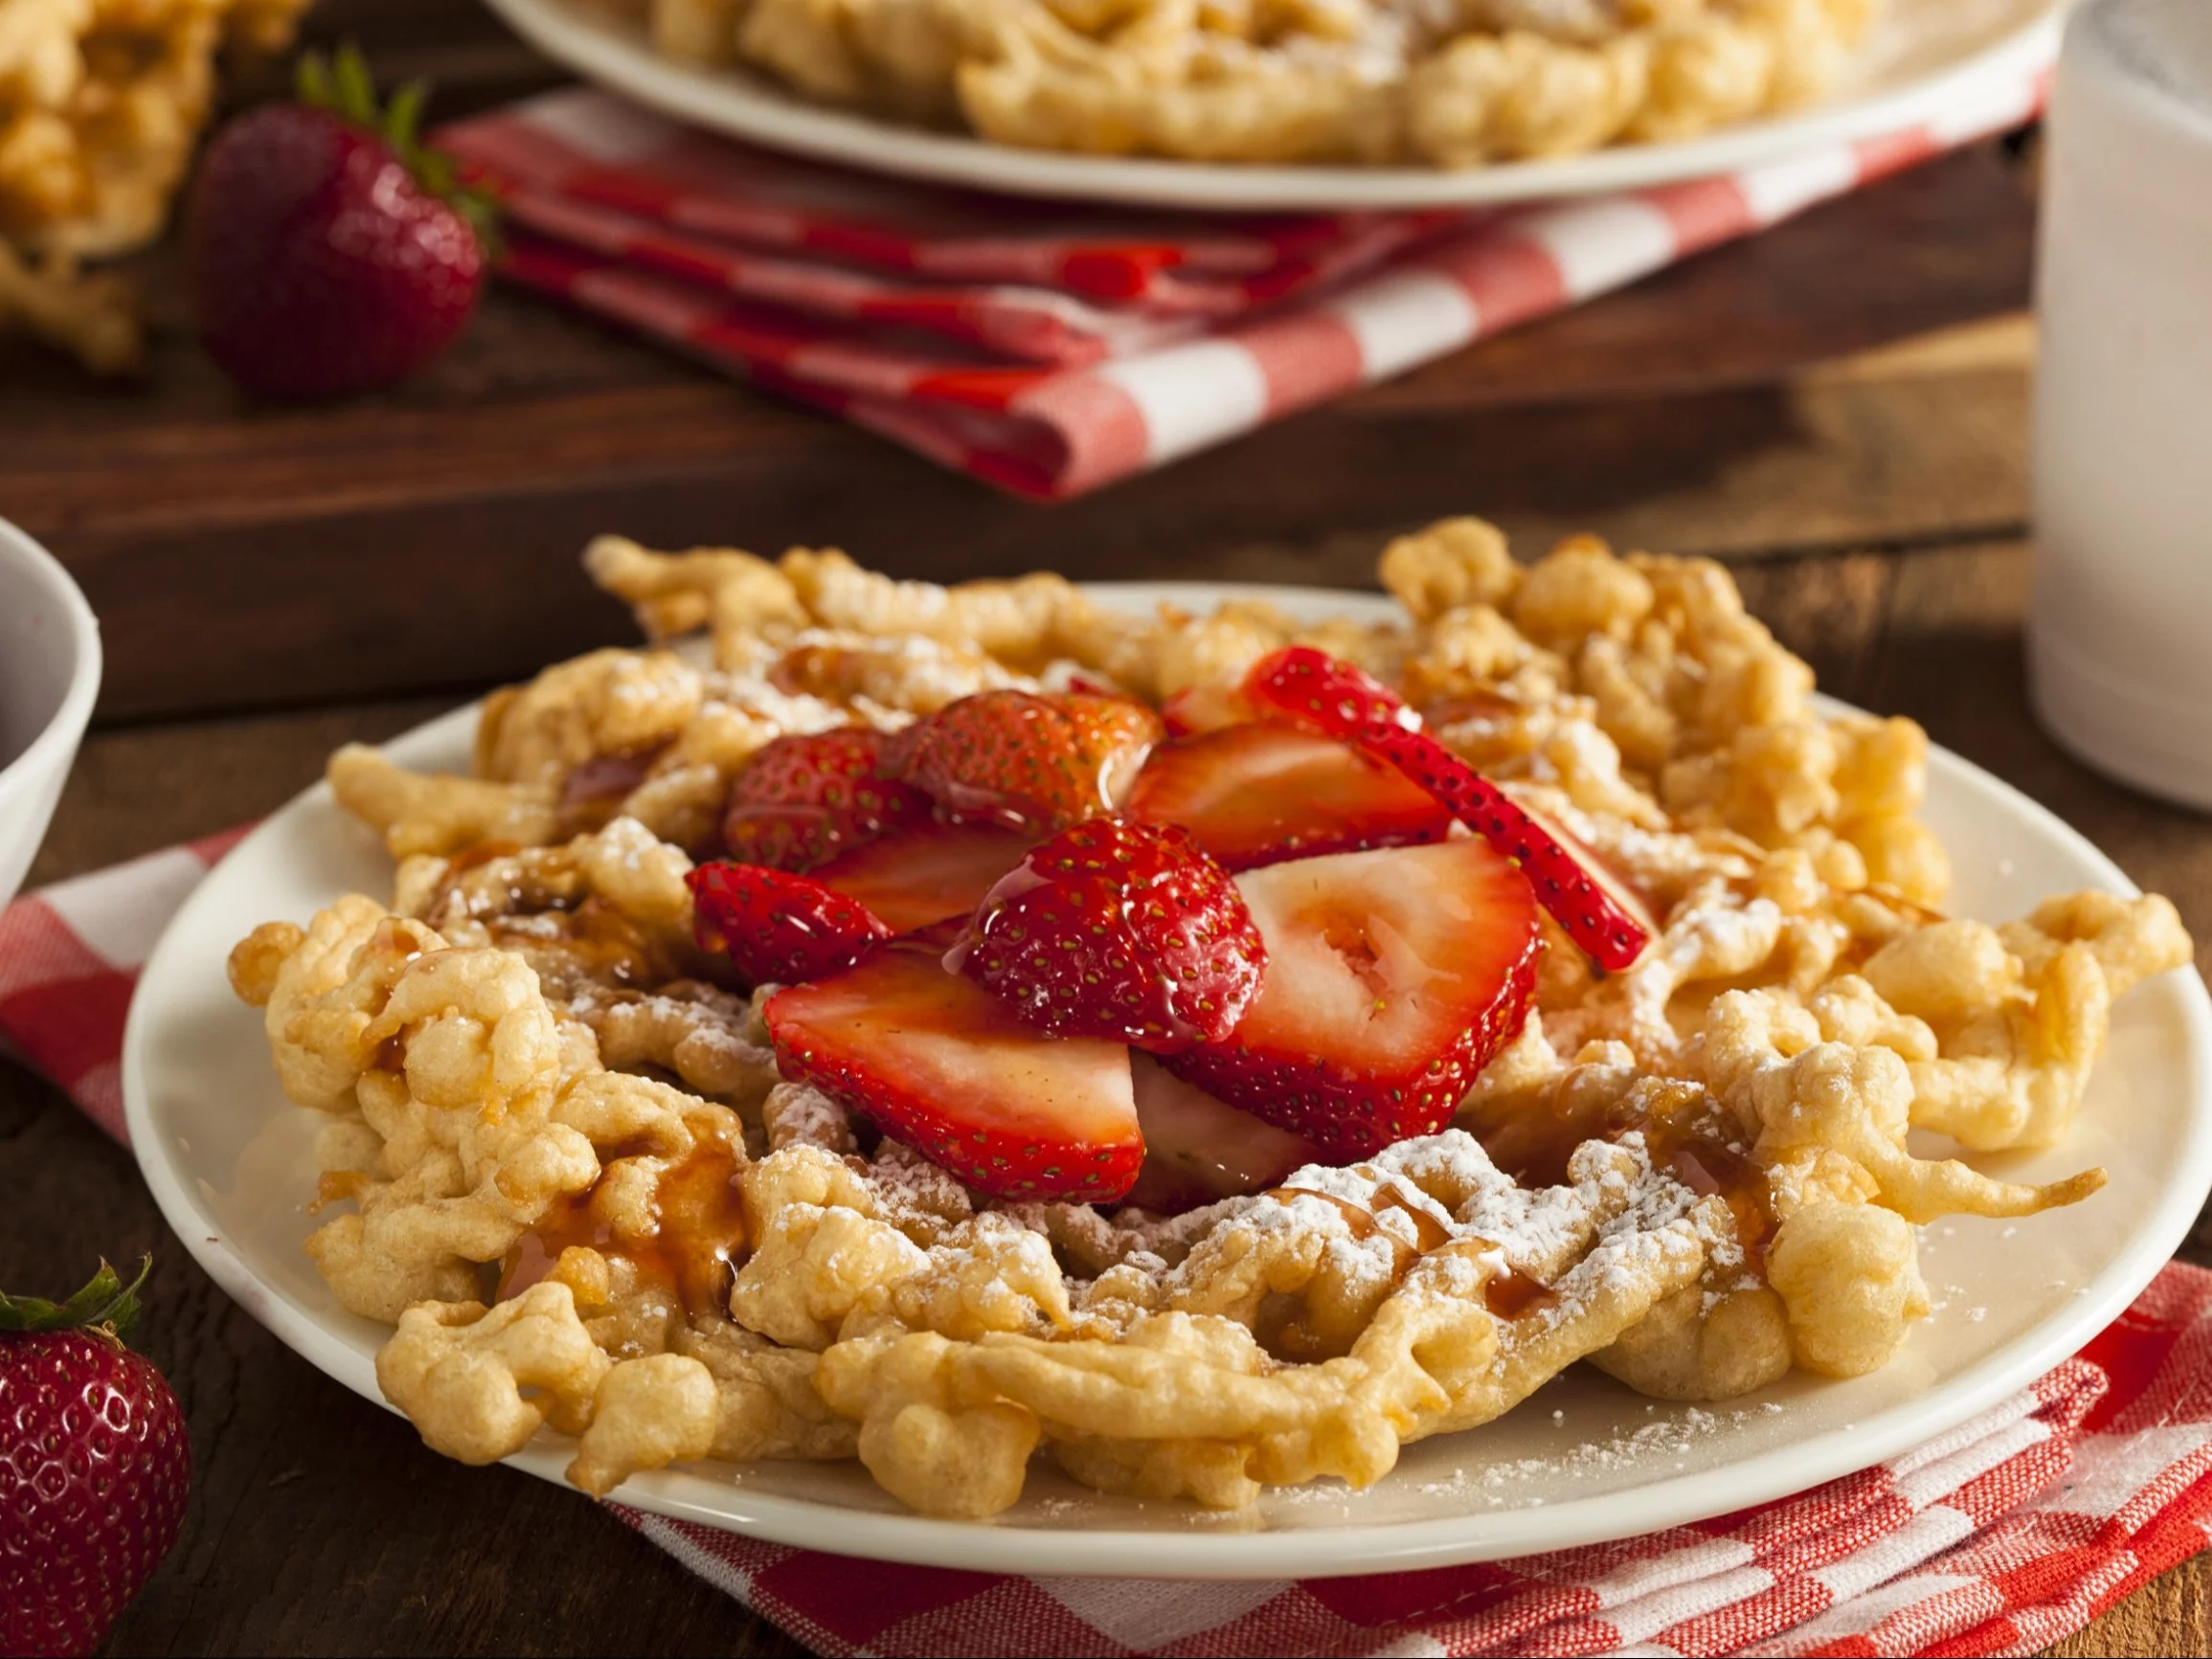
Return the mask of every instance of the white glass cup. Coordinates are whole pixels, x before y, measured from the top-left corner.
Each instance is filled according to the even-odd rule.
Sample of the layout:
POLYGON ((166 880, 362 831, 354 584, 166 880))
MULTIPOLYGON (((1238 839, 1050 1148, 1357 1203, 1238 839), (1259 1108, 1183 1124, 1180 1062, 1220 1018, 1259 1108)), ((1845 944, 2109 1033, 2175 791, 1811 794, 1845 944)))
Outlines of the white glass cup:
POLYGON ((2159 796, 2212 811, 2212 0, 2085 0, 2068 23, 2051 101, 2038 283, 2040 351, 2034 430, 2036 558, 2028 637, 2030 693, 2042 721, 2064 746, 2096 769, 2159 796))

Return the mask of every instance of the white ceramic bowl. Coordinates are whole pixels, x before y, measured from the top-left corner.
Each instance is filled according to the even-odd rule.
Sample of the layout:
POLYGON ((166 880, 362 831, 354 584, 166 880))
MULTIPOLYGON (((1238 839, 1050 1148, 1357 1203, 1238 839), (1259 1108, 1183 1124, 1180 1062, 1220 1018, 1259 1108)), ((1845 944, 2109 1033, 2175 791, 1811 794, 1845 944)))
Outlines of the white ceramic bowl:
POLYGON ((12 898, 42 841, 92 710, 101 680, 102 658, 96 618, 77 585, 51 554, 7 521, 0 519, 0 907, 12 898))

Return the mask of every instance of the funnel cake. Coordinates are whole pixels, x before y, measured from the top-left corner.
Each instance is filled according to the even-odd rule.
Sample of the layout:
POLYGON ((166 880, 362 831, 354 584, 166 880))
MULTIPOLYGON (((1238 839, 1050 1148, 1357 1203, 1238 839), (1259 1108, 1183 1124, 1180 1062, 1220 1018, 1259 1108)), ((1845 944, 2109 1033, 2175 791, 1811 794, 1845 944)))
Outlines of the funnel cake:
POLYGON ((2106 1036, 2112 1000, 2191 953, 2165 899, 2068 894, 2002 928, 1943 916, 1946 854, 1918 817, 1929 744, 1916 725, 1817 708, 1810 671, 1750 617, 1720 566, 1569 541, 1527 567, 1479 520, 1454 520, 1392 543, 1380 565, 1401 621, 1300 623, 1259 602, 1132 617, 1050 574, 944 589, 883 578, 833 551, 656 553, 616 539, 594 544, 591 573, 637 610, 648 646, 590 654, 485 702, 470 777, 419 776, 358 747, 332 757, 331 784, 400 860, 392 902, 349 895, 304 927, 268 923, 233 953, 233 984, 264 1013, 280 1082, 323 1119, 316 1263, 346 1308, 395 1326, 377 1375, 434 1447, 470 1463, 512 1453, 544 1424, 579 1436, 571 1479, 593 1493, 676 1460, 857 1457, 888 1491, 927 1513, 983 1517, 1014 1502, 1038 1454, 1095 1489, 1235 1509, 1271 1486, 1382 1478, 1408 1442, 1485 1424, 1580 1359, 1661 1399, 1727 1399, 1797 1369, 1842 1378, 1883 1366, 1930 1312, 1915 1228, 1941 1215, 2025 1216, 2091 1197, 2102 1172, 2022 1187, 1907 1145, 1917 1128, 1978 1153, 2063 1141, 2106 1036), (1230 707, 1254 661, 1306 643, 1395 687, 1435 735, 1575 848, 1652 934, 1633 968, 1600 973, 1545 918, 1527 1015, 1442 1125, 1354 1160, 1189 1163, 1237 1177, 1154 1206, 1004 1199, 965 1184, 776 1050, 765 986, 744 987, 697 931, 689 877, 749 757, 777 738, 855 725, 893 734, 974 693, 1129 693, 1185 725, 1230 707))
POLYGON ((748 65, 820 101, 857 107, 904 123, 963 126, 982 137, 1016 146, 1219 162, 1468 166, 1681 137, 1813 101, 1832 85, 1881 0, 1446 0, 1441 6, 1377 0, 595 0, 599 9, 648 28, 659 50, 681 62, 748 65))

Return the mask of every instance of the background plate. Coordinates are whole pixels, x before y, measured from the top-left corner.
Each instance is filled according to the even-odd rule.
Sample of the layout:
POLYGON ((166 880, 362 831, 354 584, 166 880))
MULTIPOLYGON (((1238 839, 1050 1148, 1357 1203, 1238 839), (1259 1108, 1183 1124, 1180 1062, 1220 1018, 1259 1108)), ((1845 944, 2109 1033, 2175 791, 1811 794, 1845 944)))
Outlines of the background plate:
MULTIPOLYGON (((2111 1184, 2065 1215, 2018 1222, 1947 1221, 1924 1229, 1922 1263, 1937 1310, 1882 1373, 1840 1384, 1794 1375, 1762 1393, 1708 1408, 1652 1401, 1580 1367, 1496 1424, 1409 1446, 1392 1475, 1362 1493, 1334 1483, 1273 1494, 1232 1516, 1092 1493, 1039 1464, 1019 1505, 986 1524, 937 1520, 905 1513, 856 1465, 705 1465, 636 1477, 620 1500, 659 1513, 850 1556, 1006 1572, 1175 1578, 1319 1578, 1493 1558, 1644 1533, 1778 1497, 1875 1463, 1965 1421, 2071 1355, 2124 1309, 2185 1237, 2212 1182, 2212 1003, 2194 971, 2151 980, 2122 1003, 2076 1132, 2061 1150, 1974 1160, 2005 1178, 2041 1181, 2101 1162, 2111 1184)), ((258 1014, 232 998, 222 966, 230 946, 262 920, 307 918, 346 889, 388 895, 392 869, 378 843, 318 784, 268 819, 210 875, 179 912, 146 968, 126 1032, 122 1075, 135 1155, 168 1222, 214 1279, 296 1352, 365 1398, 380 1401, 372 1361, 384 1329, 338 1310, 304 1252, 315 1115, 285 1104, 271 1072, 258 1014)), ((1940 750, 1932 759, 1928 815, 1957 863, 1956 910, 1997 921, 2054 892, 2087 886, 2133 892, 2119 870, 2059 819, 1985 773, 1940 750)), ((1396 609, 1375 594, 1207 584, 1094 587, 1105 601, 1136 611, 1164 599, 1196 611, 1231 597, 1264 597, 1301 617, 1391 617, 1396 609)), ((438 719, 390 745, 395 757, 415 767, 464 768, 475 718, 472 707, 438 719)), ((509 1462, 554 1481, 571 1455, 567 1442, 547 1433, 509 1462)))
POLYGON ((765 77, 741 68, 704 68, 672 62, 653 52, 642 30, 568 0, 487 0, 530 43, 576 73, 673 117, 766 146, 854 168, 1019 195, 1227 211, 1350 210, 1494 204, 1624 190, 1709 176, 1824 145, 1879 136, 1923 122, 1938 123, 1984 84, 2020 79, 2053 61, 2064 0, 1893 0, 1828 101, 1792 115, 1738 124, 1693 140, 1603 149, 1570 157, 1461 169, 1226 165, 1031 150, 903 125, 803 101, 765 77))

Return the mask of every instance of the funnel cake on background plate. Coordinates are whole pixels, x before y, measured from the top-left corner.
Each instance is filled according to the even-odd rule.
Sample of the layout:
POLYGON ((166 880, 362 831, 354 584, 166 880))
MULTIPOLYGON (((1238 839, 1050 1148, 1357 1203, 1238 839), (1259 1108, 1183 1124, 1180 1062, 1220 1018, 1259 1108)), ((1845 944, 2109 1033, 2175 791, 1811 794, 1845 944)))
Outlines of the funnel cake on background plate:
POLYGON ((588 0, 591 8, 646 27, 658 50, 680 62, 750 66, 808 98, 909 123, 965 127, 982 138, 1020 147, 1214 162, 1408 164, 1454 168, 1581 151, 1610 144, 1664 141, 1810 103, 1827 92, 1883 0, 588 0))
POLYGON ((585 556, 593 578, 633 606, 652 644, 588 654, 485 700, 469 777, 415 774, 358 746, 331 758, 333 789, 400 861, 391 902, 352 894, 302 926, 267 923, 232 953, 232 982, 265 1017, 285 1093, 322 1115, 314 1262, 345 1308, 393 1326, 376 1376, 434 1448, 474 1464, 514 1453, 544 1424, 578 1437, 570 1479, 599 1495, 635 1471, 695 1459, 858 1458, 887 1491, 926 1513, 983 1517, 1014 1502, 1038 1453, 1097 1490, 1236 1509, 1272 1485, 1380 1479, 1406 1443, 1487 1423, 1579 1359, 1659 1399, 1723 1400, 1799 1370, 1844 1378, 1884 1366, 1930 1310, 1916 1228, 1945 1215, 2024 1217, 2094 1195, 2102 1171, 2025 1187, 1909 1148, 1916 1128, 1980 1154, 2064 1140, 2122 994, 2192 954, 2167 900, 2073 893, 2001 927, 1945 917, 1946 852, 1918 818, 1929 742, 1915 724, 1817 709, 1811 672, 1749 614, 1722 567, 1570 540, 1524 567, 1489 525, 1462 518, 1393 542, 1380 564, 1400 622, 1299 624, 1259 602, 1131 617, 1051 574, 943 588, 877 576, 834 551, 661 553, 603 538, 585 556), (1153 1003, 1141 973, 1201 937, 1234 1004, 1153 1003))
POLYGON ((135 366, 142 351, 141 329, 129 291, 117 277, 82 272, 79 260, 127 253, 150 243, 161 231, 201 130, 217 105, 217 68, 229 53, 274 54, 287 49, 307 0, 8 0, 0 9, 0 331, 14 324, 76 355, 96 373, 114 373, 135 366))

